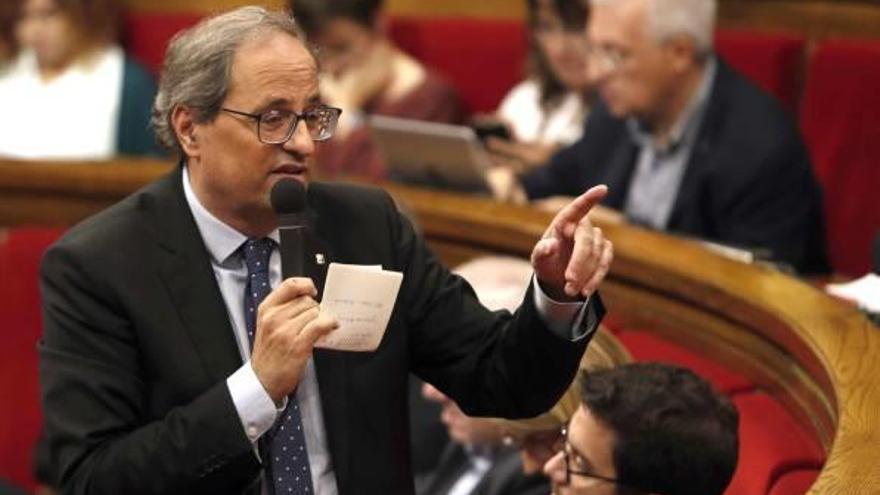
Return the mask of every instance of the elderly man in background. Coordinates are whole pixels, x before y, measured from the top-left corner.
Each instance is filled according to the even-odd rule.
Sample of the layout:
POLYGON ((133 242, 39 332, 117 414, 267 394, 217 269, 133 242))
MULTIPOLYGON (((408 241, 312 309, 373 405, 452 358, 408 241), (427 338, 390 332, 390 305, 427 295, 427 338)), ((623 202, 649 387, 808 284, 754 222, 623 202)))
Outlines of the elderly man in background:
POLYGON ((405 494, 414 492, 408 438, 407 382, 410 371, 441 389, 471 414, 523 417, 536 415, 552 406, 567 387, 604 311, 596 292, 613 258, 611 244, 586 216, 608 190, 599 186, 579 197, 553 219, 531 254, 534 276, 517 312, 492 312, 480 305, 469 286, 442 266, 384 191, 351 185, 310 182, 315 143, 332 137, 340 111, 320 102, 317 65, 292 17, 256 7, 246 7, 208 19, 177 36, 168 48, 152 121, 162 142, 180 156, 180 165, 166 176, 74 228, 46 252, 41 270, 45 329, 40 345, 40 374, 49 456, 58 468, 61 492, 73 494, 208 493, 405 494), (402 283, 381 342, 375 351, 359 353, 314 349, 317 340, 338 328, 338 321, 318 305, 329 262, 378 266, 402 274, 402 283), (277 218, 268 195, 281 179, 299 181, 307 190, 308 228, 298 249, 303 271, 282 281, 277 218))
POLYGON ((588 31, 591 77, 601 96, 586 124, 584 135, 579 141, 555 155, 546 165, 515 179, 498 170, 492 178, 497 197, 516 200, 537 199, 558 195, 573 196, 598 183, 609 184, 611 191, 603 204, 620 211, 633 223, 749 249, 808 274, 828 271, 820 193, 804 144, 792 121, 777 101, 733 70, 712 49, 717 0, 592 0, 588 31))

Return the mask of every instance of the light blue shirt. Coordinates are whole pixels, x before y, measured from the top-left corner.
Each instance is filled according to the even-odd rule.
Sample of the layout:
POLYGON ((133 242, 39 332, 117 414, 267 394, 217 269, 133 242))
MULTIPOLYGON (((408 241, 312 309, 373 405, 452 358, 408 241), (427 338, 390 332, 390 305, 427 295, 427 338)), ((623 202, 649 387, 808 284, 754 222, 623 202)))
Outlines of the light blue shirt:
MULTIPOLYGON (((255 447, 255 455, 259 455, 256 449, 256 441, 270 429, 286 404, 279 409, 260 383, 250 363, 250 346, 248 341, 244 311, 244 293, 248 269, 237 250, 248 238, 217 218, 204 207, 192 189, 186 166, 182 175, 184 194, 211 259, 211 264, 224 301, 243 363, 239 369, 227 378, 227 386, 246 434, 255 447)), ((316 495, 336 495, 338 491, 326 434, 314 361, 310 358, 298 387, 296 397, 300 408, 313 483, 316 495)), ((596 316, 585 302, 561 303, 550 300, 535 282, 535 303, 540 315, 551 330, 562 338, 578 340, 588 337, 596 325, 596 316), (579 332, 583 318, 587 318, 586 332, 579 332)), ((269 271, 270 285, 274 288, 282 281, 280 253, 277 249, 271 253, 269 271)), ((268 236, 278 243, 279 237, 277 229, 268 236)), ((266 483, 262 490, 266 494, 266 483)))
POLYGON ((624 206, 624 211, 629 218, 636 223, 647 225, 659 230, 664 230, 668 224, 687 166, 694 149, 708 102, 716 70, 716 61, 711 57, 707 63, 701 83, 671 130, 669 140, 665 145, 659 145, 649 131, 634 119, 628 119, 627 124, 631 137, 640 149, 635 168, 624 206))

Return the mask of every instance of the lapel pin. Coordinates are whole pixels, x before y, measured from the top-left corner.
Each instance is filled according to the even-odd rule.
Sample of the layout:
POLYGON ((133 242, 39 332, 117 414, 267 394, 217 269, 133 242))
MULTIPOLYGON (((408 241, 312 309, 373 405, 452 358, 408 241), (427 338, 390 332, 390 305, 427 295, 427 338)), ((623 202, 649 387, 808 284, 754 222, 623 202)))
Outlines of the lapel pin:
POLYGON ((318 265, 324 265, 325 263, 325 259, 324 254, 320 253, 316 253, 315 256, 315 260, 318 265))

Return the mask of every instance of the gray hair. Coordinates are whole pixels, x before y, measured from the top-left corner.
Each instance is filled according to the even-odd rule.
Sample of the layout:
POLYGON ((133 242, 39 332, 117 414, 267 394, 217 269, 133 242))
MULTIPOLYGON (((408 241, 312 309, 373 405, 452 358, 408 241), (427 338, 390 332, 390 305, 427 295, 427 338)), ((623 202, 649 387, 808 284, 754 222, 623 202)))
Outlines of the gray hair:
POLYGON ((169 43, 163 65, 157 94, 153 108, 151 122, 160 143, 170 150, 182 156, 183 152, 171 122, 171 116, 176 106, 183 105, 193 109, 195 122, 202 123, 213 121, 219 113, 229 89, 232 62, 237 49, 245 42, 271 32, 283 32, 301 40, 308 49, 305 36, 289 13, 272 11, 260 7, 248 6, 209 18, 177 34, 169 43))
MULTIPOLYGON (((717 11, 717 0, 642 0, 648 2, 647 19, 648 29, 654 39, 658 42, 664 41, 674 36, 683 34, 689 36, 693 39, 698 58, 706 57, 713 52, 713 40, 717 11)), ((608 5, 622 0, 590 0, 591 5, 608 5)))

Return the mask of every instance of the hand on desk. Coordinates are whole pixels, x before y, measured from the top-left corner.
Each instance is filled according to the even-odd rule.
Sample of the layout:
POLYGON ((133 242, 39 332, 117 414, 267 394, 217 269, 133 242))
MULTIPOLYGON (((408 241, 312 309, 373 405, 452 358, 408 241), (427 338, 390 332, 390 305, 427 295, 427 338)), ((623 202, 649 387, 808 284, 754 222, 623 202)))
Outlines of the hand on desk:
POLYGON ((593 226, 588 216, 589 211, 607 195, 607 186, 601 185, 592 188, 572 201, 556 215, 545 232, 543 237, 535 246, 531 255, 531 262, 542 288, 548 296, 558 301, 573 300, 590 297, 607 274, 613 257, 613 247, 610 241, 605 239, 601 229, 593 226))
POLYGON ((266 391, 276 404, 295 390, 299 383, 316 341, 338 327, 337 321, 331 316, 322 314, 316 300, 317 292, 312 280, 305 278, 291 278, 284 281, 264 298, 258 309, 256 328, 251 365, 257 377, 266 391))
POLYGON ((495 137, 489 137, 486 141, 486 146, 496 164, 511 166, 516 173, 521 173, 542 165, 546 164, 554 153, 559 149, 559 145, 533 142, 522 142, 512 141, 495 137))

